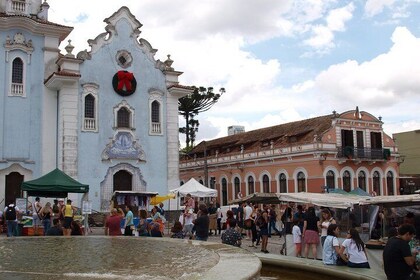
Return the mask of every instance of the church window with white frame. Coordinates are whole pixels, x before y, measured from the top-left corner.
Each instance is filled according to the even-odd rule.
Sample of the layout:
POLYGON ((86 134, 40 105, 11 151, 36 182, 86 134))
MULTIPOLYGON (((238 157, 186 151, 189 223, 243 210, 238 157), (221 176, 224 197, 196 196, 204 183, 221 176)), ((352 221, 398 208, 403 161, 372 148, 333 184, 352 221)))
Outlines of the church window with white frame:
POLYGON ((161 134, 161 116, 160 103, 156 100, 154 100, 151 104, 151 134, 161 134))
POLYGON ((98 114, 97 109, 98 95, 97 97, 98 91, 98 86, 94 84, 84 84, 83 87, 82 103, 83 113, 82 131, 97 132, 98 130, 98 114))
POLYGON ((149 134, 152 135, 161 135, 163 134, 162 111, 162 107, 163 93, 158 90, 154 89, 152 89, 149 93, 149 134))
POLYGON ((124 107, 123 107, 119 109, 117 113, 117 128, 130 128, 130 113, 128 109, 124 107))
POLYGON ((134 121, 134 109, 128 104, 126 100, 123 100, 121 103, 114 107, 114 129, 128 129, 135 130, 134 121))
POLYGON ((12 64, 11 87, 10 95, 13 96, 21 96, 21 97, 25 96, 24 87, 24 64, 23 60, 19 57, 17 57, 13 60, 12 64))

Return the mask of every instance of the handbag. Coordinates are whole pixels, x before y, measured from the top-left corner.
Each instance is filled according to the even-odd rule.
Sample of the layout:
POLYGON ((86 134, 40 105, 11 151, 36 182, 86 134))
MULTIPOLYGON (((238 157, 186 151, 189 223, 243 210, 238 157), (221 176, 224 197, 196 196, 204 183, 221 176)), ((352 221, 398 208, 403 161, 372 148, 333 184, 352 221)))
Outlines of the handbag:
MULTIPOLYGON (((338 254, 337 256, 336 265, 339 266, 347 266, 347 262, 338 254)), ((335 251, 335 249, 333 245, 333 243, 331 240, 331 244, 333 251, 334 253, 335 251)))
POLYGON ((252 219, 246 219, 244 222, 244 227, 247 229, 251 229, 252 225, 252 219))
POLYGON ((336 265, 339 266, 347 266, 347 262, 346 261, 342 259, 340 255, 338 255, 337 258, 336 265))

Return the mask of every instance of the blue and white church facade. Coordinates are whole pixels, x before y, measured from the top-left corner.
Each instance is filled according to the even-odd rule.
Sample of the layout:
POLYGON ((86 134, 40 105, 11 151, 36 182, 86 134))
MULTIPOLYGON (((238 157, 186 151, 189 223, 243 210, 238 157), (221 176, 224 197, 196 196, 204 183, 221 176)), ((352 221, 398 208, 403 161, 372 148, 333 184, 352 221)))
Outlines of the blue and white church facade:
MULTIPOLYGON (((66 54, 60 54, 59 45, 70 35, 73 28, 53 23, 48 21, 48 4, 39 0, 0 0, 0 86, 1 90, 0 107, 0 208, 24 195, 19 186, 24 181, 35 179, 57 168, 79 181, 90 186, 89 196, 94 210, 104 211, 108 209, 112 193, 117 190, 148 191, 163 194, 179 186, 179 168, 178 99, 194 89, 179 84, 178 78, 182 73, 174 69, 169 55, 164 62, 155 59, 156 51, 147 40, 139 37, 141 24, 127 7, 123 7, 104 20, 106 24, 105 32, 88 41, 91 48, 74 55, 71 40, 66 43, 66 54)), ((81 202, 78 194, 69 194, 70 199, 81 202)))

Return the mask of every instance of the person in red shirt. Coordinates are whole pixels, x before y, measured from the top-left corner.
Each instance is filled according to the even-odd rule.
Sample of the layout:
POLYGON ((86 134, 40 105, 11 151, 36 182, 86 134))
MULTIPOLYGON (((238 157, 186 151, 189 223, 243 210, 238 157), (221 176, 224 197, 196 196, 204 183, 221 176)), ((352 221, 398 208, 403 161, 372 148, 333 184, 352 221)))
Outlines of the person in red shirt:
POLYGON ((120 211, 115 208, 114 207, 111 211, 111 215, 107 218, 105 225, 105 235, 113 236, 117 236, 122 235, 121 228, 121 222, 123 218, 123 215, 122 210, 120 211))

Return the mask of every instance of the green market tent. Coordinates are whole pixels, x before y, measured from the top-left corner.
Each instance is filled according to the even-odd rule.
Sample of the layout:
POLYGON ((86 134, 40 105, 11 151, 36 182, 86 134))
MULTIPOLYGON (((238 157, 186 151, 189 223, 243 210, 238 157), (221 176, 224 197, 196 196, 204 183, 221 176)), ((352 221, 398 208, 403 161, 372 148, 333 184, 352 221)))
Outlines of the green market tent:
POLYGON ((75 180, 57 168, 56 169, 41 177, 37 179, 29 181, 23 182, 21 188, 23 191, 27 191, 28 196, 55 197, 64 198, 68 196, 68 193, 87 193, 89 190, 89 185, 83 184, 75 180))
POLYGON ((351 194, 361 196, 366 196, 370 197, 369 193, 368 193, 362 189, 361 188, 357 188, 349 192, 351 194))

